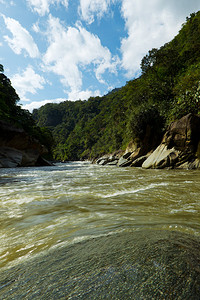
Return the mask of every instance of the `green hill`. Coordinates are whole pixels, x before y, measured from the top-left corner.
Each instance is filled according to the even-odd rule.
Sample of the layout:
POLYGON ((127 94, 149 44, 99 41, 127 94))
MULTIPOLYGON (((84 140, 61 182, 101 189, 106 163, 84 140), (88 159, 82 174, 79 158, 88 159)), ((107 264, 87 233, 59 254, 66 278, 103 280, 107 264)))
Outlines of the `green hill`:
POLYGON ((200 99, 200 12, 191 14, 177 36, 170 42, 166 44, 159 49, 151 49, 141 62, 141 75, 139 78, 129 81, 123 88, 117 89, 102 97, 89 98, 87 101, 66 101, 59 104, 47 104, 39 109, 33 111, 33 116, 39 126, 45 127, 51 130, 55 141, 55 145, 53 149, 53 154, 55 159, 67 160, 76 160, 97 157, 105 153, 110 153, 119 149, 125 149, 131 141, 139 144, 144 142, 146 134, 149 130, 153 133, 152 140, 152 147, 155 147, 159 142, 164 131, 169 123, 174 120, 181 117, 190 112, 198 114, 200 111, 199 103, 200 99))
POLYGON ((15 90, 12 86, 11 82, 4 73, 4 68, 0 63, 0 121, 2 121, 16 129, 22 129, 31 137, 35 138, 49 150, 49 155, 47 155, 47 158, 52 158, 51 151, 53 143, 53 138, 51 132, 46 128, 39 128, 37 125, 30 112, 21 108, 18 104, 19 98, 15 90))

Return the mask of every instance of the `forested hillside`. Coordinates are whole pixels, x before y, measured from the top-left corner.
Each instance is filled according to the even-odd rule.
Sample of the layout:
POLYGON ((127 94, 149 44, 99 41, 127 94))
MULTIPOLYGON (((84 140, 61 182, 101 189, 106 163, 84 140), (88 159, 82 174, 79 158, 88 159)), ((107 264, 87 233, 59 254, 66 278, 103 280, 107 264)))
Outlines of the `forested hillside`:
POLYGON ((49 158, 51 158, 51 151, 53 144, 53 138, 51 132, 46 128, 39 128, 37 125, 30 112, 21 108, 18 104, 20 99, 15 90, 12 86, 11 82, 4 73, 3 65, 0 64, 0 120, 4 122, 17 128, 23 129, 29 135, 38 140, 41 144, 45 145, 49 152, 49 158))
POLYGON ((198 114, 200 111, 199 100, 200 102, 200 12, 191 14, 177 36, 171 41, 159 49, 151 49, 141 62, 141 75, 139 78, 129 81, 123 88, 117 89, 102 97, 91 98, 86 101, 66 101, 59 104, 47 104, 39 109, 33 111, 33 116, 39 126, 50 129, 55 140, 55 145, 53 150, 54 158, 64 160, 74 160, 97 157, 105 153, 110 153, 119 149, 125 149, 130 142, 133 141, 138 144, 142 143, 149 128, 156 138, 151 146, 156 146, 159 142, 164 130, 170 122, 185 115, 190 112, 198 114))

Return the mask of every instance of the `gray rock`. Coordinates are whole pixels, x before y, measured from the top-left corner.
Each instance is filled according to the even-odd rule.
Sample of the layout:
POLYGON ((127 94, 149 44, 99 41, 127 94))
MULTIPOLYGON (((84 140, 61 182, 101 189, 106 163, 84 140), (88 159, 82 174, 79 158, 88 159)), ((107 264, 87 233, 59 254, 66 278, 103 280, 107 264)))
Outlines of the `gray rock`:
POLYGON ((143 163, 149 156, 150 155, 144 155, 146 156, 142 156, 138 158, 131 163, 131 167, 141 167, 143 163))
POLYGON ((100 165, 117 165, 121 151, 117 151, 112 154, 108 154, 103 156, 96 160, 96 163, 100 165))
POLYGON ((146 159, 142 165, 143 168, 164 168, 168 167, 173 168, 199 168, 199 164, 196 160, 199 154, 198 151, 198 147, 200 139, 200 117, 192 114, 188 114, 179 120, 171 124, 165 134, 163 138, 162 142, 150 156, 146 159))
POLYGON ((6 270, 0 271, 0 277, 1 299, 35 299, 39 300, 46 299, 118 299, 122 300, 133 299, 189 299, 193 300, 200 299, 200 270, 199 266, 200 258, 200 241, 198 236, 186 234, 181 232, 160 230, 141 230, 131 232, 129 228, 129 231, 95 238, 91 238, 85 241, 68 246, 53 249, 46 253, 38 255, 32 258, 28 258, 25 262, 6 270))
POLYGON ((101 165, 105 165, 109 162, 108 161, 107 159, 103 159, 99 160, 98 164, 101 165))
POLYGON ((143 162, 142 167, 147 169, 150 168, 162 168, 169 167, 172 163, 172 161, 176 159, 178 157, 179 153, 180 152, 174 149, 175 148, 169 149, 168 150, 167 145, 164 144, 160 144, 153 153, 143 162))
POLYGON ((186 162, 181 164, 176 167, 179 169, 190 169, 188 170, 195 169, 200 169, 200 160, 198 159, 196 159, 192 161, 186 161, 186 162))
POLYGON ((114 160, 112 161, 107 163, 106 165, 108 165, 112 166, 117 165, 118 161, 119 160, 114 160))
POLYGON ((124 154, 123 157, 124 159, 128 159, 133 152, 128 152, 124 154))
POLYGON ((12 168, 20 166, 22 161, 22 156, 23 156, 21 151, 8 147, 0 147, 0 165, 5 168, 12 168))
POLYGON ((122 157, 119 159, 117 166, 118 165, 120 167, 126 167, 131 165, 131 161, 129 161, 129 160, 122 157))
POLYGON ((0 137, 0 167, 10 168, 14 167, 18 167, 31 166, 39 165, 38 161, 40 161, 41 155, 48 153, 47 149, 42 145, 35 139, 27 134, 23 129, 17 128, 13 126, 2 121, 0 121, 0 130, 1 134, 0 137))

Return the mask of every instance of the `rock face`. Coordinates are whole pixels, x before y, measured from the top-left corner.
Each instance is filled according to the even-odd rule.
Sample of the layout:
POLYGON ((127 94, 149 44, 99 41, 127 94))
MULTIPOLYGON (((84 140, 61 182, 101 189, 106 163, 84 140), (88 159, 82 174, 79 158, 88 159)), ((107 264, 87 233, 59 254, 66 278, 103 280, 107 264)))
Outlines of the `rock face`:
POLYGON ((47 165, 47 162, 41 158, 41 155, 47 153, 47 149, 43 146, 36 140, 31 137, 22 129, 17 128, 4 122, 0 121, 0 167, 8 168, 17 167, 22 167, 40 165, 47 165))
POLYGON ((105 155, 99 158, 95 161, 94 162, 100 165, 117 165, 120 158, 122 154, 122 151, 120 150, 115 152, 114 153, 105 155))
POLYGON ((200 164, 199 160, 200 156, 199 154, 200 144, 200 116, 189 114, 179 120, 172 123, 165 134, 161 143, 151 155, 146 159, 142 165, 143 168, 163 168, 167 167, 176 168, 199 168, 200 164))
POLYGON ((142 142, 140 146, 138 146, 132 142, 128 146, 125 152, 118 152, 118 154, 105 155, 96 161, 99 164, 104 165, 108 164, 112 165, 116 165, 120 167, 125 167, 129 166, 133 167, 154 168, 172 168, 195 169, 200 169, 200 116, 192 114, 189 114, 172 123, 164 135, 160 145, 157 143, 157 147, 155 150, 156 141, 159 142, 155 137, 151 143, 150 138, 152 136, 152 132, 146 134, 145 138, 142 142))

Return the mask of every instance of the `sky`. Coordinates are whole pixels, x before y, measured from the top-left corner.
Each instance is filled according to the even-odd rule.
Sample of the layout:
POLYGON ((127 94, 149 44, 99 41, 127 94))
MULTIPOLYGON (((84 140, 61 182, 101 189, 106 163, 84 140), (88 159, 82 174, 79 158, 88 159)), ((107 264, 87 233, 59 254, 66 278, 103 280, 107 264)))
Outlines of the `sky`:
POLYGON ((140 75, 140 61, 153 48, 158 48, 173 39, 178 33, 187 16, 200 10, 200 0, 194 0, 69 0, 0 0, 0 62, 4 67, 4 73, 10 80, 20 98, 19 104, 25 109, 31 110, 47 103, 57 103, 67 100, 86 100, 92 96, 103 96, 113 89, 125 85, 127 81, 136 78, 140 75))

